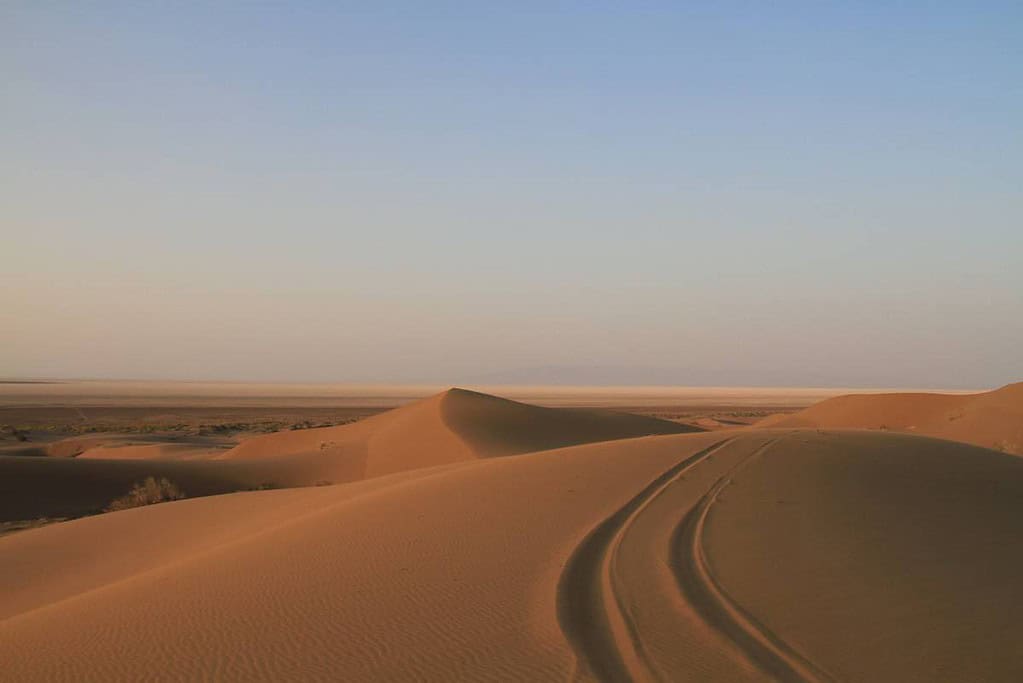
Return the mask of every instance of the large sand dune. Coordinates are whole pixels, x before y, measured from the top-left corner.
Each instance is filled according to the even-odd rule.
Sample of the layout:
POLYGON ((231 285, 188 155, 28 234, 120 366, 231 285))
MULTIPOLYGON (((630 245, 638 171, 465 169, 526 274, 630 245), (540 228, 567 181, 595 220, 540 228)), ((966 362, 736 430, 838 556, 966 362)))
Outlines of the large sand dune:
MULTIPOLYGON (((193 499, 79 519, 0 538, 0 680, 685 680, 1016 681, 1023 677, 1023 651, 1017 646, 1023 619, 1015 607, 1023 598, 1023 459, 950 441, 880 432, 769 429, 638 437, 489 459, 568 438, 542 413, 470 393, 455 393, 397 412, 375 427, 401 447, 400 434, 428 449, 464 448, 432 468, 406 443, 406 470, 343 485, 247 492, 193 499), (433 421, 449 399, 459 410, 433 421), (523 436, 534 414, 539 428, 523 436)), ((301 469, 328 454, 300 448, 290 455, 253 460, 156 463, 181 476, 198 463, 223 476, 233 468, 301 469)), ((59 466, 156 466, 148 462, 16 458, 59 466)), ((568 420, 572 430, 595 417, 584 413, 568 420)), ((400 469, 400 460, 384 458, 380 469, 400 469)), ((98 470, 79 487, 100 486, 98 470)), ((593 433, 621 434, 600 422, 593 433)))
POLYGON ((1008 385, 992 392, 956 395, 915 393, 845 395, 825 400, 795 414, 772 417, 758 423, 757 427, 854 428, 905 431, 974 444, 1010 453, 1023 454, 1023 382, 1008 385))
POLYGON ((607 410, 539 407, 467 390, 452 389, 435 396, 349 425, 278 433, 251 438, 223 455, 224 459, 251 459, 338 449, 358 453, 365 463, 366 476, 375 476, 408 469, 457 461, 538 451, 572 445, 647 435, 692 432, 700 429, 653 418, 607 410))

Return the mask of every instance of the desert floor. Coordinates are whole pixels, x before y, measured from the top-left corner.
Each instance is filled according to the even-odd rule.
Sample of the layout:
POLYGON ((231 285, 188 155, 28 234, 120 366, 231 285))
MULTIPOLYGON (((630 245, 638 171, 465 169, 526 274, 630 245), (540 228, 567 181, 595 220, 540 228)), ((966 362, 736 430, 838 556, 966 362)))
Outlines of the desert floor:
POLYGON ((1023 681, 1023 615, 1023 461, 1016 454, 1023 414, 1023 384, 981 394, 893 394, 830 398, 837 392, 675 393, 630 391, 611 397, 532 392, 533 405, 472 391, 366 393, 341 406, 322 396, 263 397, 247 403, 182 389, 126 395, 40 385, 0 389, 0 422, 7 424, 0 463, 0 623, 0 680, 675 680, 1023 681), (147 476, 172 481, 188 498, 113 512, 104 507, 147 476))

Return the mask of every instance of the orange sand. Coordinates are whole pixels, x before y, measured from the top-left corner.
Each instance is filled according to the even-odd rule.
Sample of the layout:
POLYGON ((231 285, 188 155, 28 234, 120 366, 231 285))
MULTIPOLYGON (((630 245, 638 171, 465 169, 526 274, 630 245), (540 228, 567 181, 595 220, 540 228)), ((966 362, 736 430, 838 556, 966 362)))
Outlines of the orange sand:
MULTIPOLYGON (((1023 460, 991 450, 913 435, 834 430, 758 429, 688 434, 626 416, 540 410, 469 392, 453 392, 350 426, 256 438, 216 461, 115 461, 21 457, 3 459, 47 463, 63 476, 63 494, 83 496, 122 467, 161 472, 196 484, 272 474, 296 482, 332 475, 353 480, 347 484, 211 496, 100 515, 0 537, 0 681, 236 680, 848 680, 852 681, 1021 680, 1023 653, 1017 642, 1023 620, 1015 606, 1023 599, 1023 460), (319 447, 328 433, 338 446, 319 447)), ((4 469, 3 482, 28 470, 4 469)), ((42 487, 42 475, 24 485, 42 487)))

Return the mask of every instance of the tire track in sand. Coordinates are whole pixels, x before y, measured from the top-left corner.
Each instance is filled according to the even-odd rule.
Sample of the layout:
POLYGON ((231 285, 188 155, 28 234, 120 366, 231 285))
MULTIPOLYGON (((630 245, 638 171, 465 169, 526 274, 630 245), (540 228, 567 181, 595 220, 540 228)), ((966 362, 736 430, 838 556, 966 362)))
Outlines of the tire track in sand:
POLYGON ((562 629, 576 653, 576 665, 573 680, 583 680, 588 673, 599 680, 616 681, 650 678, 652 674, 645 661, 640 640, 626 612, 616 597, 611 578, 611 569, 615 553, 630 525, 654 499, 687 471, 734 440, 729 438, 717 442, 674 465, 655 479, 625 504, 591 531, 576 548, 566 565, 558 584, 558 619, 562 629))
POLYGON ((762 455, 777 442, 777 437, 761 446, 718 480, 682 520, 671 540, 671 564, 679 588, 686 600, 701 616, 705 622, 733 643, 749 661, 766 674, 784 681, 816 682, 833 681, 833 677, 790 646, 732 599, 713 575, 706 556, 703 542, 705 525, 709 512, 721 493, 732 481, 732 476, 744 466, 758 456, 762 455))

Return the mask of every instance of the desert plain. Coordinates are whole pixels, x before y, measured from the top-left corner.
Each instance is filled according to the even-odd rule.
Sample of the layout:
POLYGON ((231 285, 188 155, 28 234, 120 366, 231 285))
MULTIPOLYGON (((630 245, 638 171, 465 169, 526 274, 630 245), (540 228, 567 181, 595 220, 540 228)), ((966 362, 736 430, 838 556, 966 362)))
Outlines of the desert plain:
POLYGON ((1023 681, 1023 460, 1023 383, 977 392, 730 389, 492 387, 353 387, 87 382, 0 383, 0 680, 126 681, 130 680, 1023 681), (156 498, 125 503, 134 486, 156 483, 156 498))

